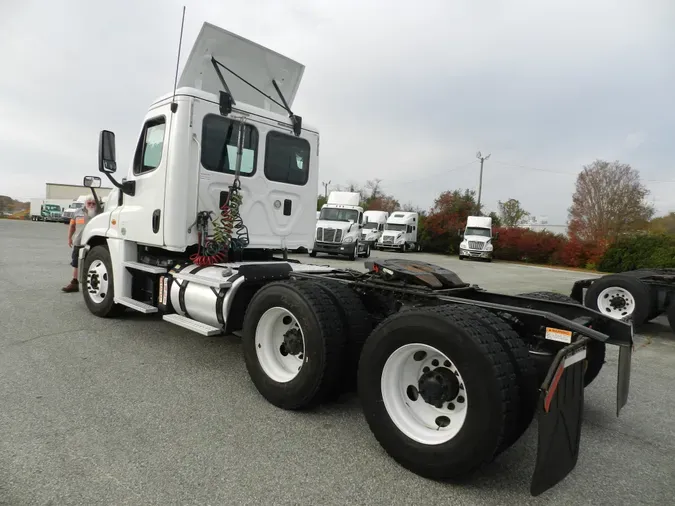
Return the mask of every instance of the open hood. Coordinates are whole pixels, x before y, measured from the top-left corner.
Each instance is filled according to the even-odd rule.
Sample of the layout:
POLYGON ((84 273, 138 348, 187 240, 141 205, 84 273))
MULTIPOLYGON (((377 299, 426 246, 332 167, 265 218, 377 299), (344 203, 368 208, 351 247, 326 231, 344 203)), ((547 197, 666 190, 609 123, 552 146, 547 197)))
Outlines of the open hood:
MULTIPOLYGON (((276 100, 281 102, 271 80, 276 81, 290 108, 291 108, 304 72, 304 65, 251 41, 209 23, 204 23, 197 37, 178 81, 178 87, 193 87, 218 95, 221 90, 225 91, 211 62, 211 56, 238 75, 276 100)), ((228 71, 219 67, 236 103, 243 103, 277 113, 286 115, 287 111, 271 101, 228 71)))

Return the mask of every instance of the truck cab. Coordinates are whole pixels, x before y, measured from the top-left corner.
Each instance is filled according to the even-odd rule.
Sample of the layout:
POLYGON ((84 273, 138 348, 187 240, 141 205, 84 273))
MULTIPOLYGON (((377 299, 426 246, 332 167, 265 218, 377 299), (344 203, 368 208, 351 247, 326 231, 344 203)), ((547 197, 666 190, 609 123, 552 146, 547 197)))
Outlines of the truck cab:
POLYGON ((378 210, 369 210, 364 212, 364 224, 361 233, 361 241, 368 244, 372 248, 377 248, 377 242, 381 236, 385 228, 386 223, 389 216, 389 212, 378 210))
POLYGON ((480 258, 488 261, 492 261, 493 255, 493 247, 492 240, 498 238, 496 234, 493 238, 492 223, 492 218, 488 216, 468 216, 465 229, 461 233, 461 241, 459 251, 459 256, 460 260, 467 258, 480 258))
POLYGON ((377 249, 389 249, 398 250, 403 252, 410 251, 419 251, 418 234, 419 215, 415 212, 394 211, 387 219, 384 230, 377 242, 377 249))
POLYGON ((348 192, 334 191, 329 194, 326 204, 322 206, 316 225, 316 231, 314 244, 309 256, 315 257, 317 253, 324 253, 348 256, 352 261, 358 257, 368 257, 370 253, 370 245, 361 240, 361 231, 363 227, 364 213, 363 209, 360 205, 360 194, 355 192, 348 192))

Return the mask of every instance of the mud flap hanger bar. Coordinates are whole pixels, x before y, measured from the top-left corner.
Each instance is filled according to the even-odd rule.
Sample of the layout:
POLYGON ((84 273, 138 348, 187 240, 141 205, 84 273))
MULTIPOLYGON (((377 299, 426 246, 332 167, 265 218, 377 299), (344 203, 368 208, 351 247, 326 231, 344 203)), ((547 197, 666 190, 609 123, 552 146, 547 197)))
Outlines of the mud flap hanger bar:
POLYGON ((271 80, 280 98, 283 103, 280 103, 217 60, 212 55, 211 60, 212 64, 226 93, 226 97, 221 91, 221 113, 227 115, 231 110, 232 105, 236 104, 233 97, 219 68, 219 66, 226 70, 246 84, 267 98, 280 107, 284 109, 289 113, 289 117, 292 123, 294 135, 298 136, 301 134, 302 126, 302 117, 296 115, 292 112, 275 79, 271 80))

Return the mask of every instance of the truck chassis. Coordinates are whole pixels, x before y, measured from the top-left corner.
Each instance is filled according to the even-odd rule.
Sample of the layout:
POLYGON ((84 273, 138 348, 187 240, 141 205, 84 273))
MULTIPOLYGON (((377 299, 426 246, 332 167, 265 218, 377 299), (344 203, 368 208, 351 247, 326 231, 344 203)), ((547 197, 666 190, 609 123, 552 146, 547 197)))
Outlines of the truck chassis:
POLYGON ((620 273, 607 275, 597 278, 580 280, 575 283, 570 296, 577 302, 614 318, 631 322, 637 327, 652 320, 665 313, 671 328, 675 333, 675 269, 639 269, 620 273))
POLYGON ((127 307, 145 313, 163 313, 164 320, 205 335, 240 333, 247 370, 257 389, 269 402, 283 409, 302 409, 331 400, 344 391, 357 390, 370 431, 389 455, 405 468, 431 479, 461 478, 489 462, 514 444, 537 416, 539 433, 537 462, 529 490, 537 496, 563 479, 577 464, 585 387, 601 370, 606 343, 620 346, 616 414, 627 403, 633 335, 632 326, 550 293, 513 296, 490 292, 463 282, 455 273, 429 263, 400 259, 365 262, 367 273, 276 259, 197 266, 184 258, 170 258, 139 245, 137 261, 125 261, 122 268, 131 273, 131 297, 115 296, 113 265, 106 242, 84 248, 80 254, 83 297, 91 312, 102 317, 118 315, 127 307))

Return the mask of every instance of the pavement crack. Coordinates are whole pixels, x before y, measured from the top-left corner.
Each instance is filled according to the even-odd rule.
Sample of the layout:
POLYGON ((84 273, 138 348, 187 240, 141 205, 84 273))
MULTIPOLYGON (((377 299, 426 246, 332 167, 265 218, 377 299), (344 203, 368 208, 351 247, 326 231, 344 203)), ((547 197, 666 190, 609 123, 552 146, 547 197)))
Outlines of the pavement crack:
POLYGON ((37 340, 45 338, 56 337, 82 331, 91 331, 96 332, 100 330, 85 327, 85 328, 70 329, 63 331, 47 334, 40 335, 23 340, 11 342, 1 348, 8 348, 14 346, 18 346, 37 340))

